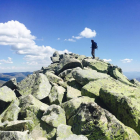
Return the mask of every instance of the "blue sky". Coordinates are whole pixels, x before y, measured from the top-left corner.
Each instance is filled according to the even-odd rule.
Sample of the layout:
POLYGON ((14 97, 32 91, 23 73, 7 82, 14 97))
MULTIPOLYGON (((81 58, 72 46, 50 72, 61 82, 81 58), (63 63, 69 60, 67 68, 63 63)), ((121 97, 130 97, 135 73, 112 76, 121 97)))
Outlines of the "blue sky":
POLYGON ((97 42, 98 46, 98 50, 96 50, 95 55, 101 59, 104 59, 114 65, 121 67, 123 71, 140 71, 140 54, 139 56, 140 48, 140 0, 99 0, 101 1, 93 0, 26 0, 0 0, 0 72, 16 72, 33 71, 41 69, 42 66, 48 66, 51 62, 49 58, 53 53, 56 49, 62 53, 65 52, 71 52, 82 55, 91 56, 91 39, 93 39, 97 42))

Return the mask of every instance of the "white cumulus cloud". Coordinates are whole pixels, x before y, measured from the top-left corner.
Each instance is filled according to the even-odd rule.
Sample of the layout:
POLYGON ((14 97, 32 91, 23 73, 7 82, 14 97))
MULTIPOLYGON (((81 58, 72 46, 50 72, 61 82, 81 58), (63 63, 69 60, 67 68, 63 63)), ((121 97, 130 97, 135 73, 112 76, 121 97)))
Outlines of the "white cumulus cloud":
POLYGON ((129 59, 127 58, 122 60, 120 60, 124 63, 128 63, 132 62, 133 59, 129 59))
POLYGON ((94 29, 93 31, 89 28, 86 27, 80 34, 80 36, 87 38, 91 38, 96 36, 96 31, 94 29))
POLYGON ((22 49, 29 48, 29 44, 34 45, 35 45, 35 42, 34 41, 36 37, 32 35, 31 36, 31 31, 26 28, 25 25, 17 21, 12 21, 14 20, 10 21, 9 21, 5 23, 0 23, 0 45, 11 45, 12 47, 12 49, 22 49))
POLYGON ((60 38, 57 38, 57 40, 60 40, 60 38))
POLYGON ((65 41, 70 41, 75 42, 77 41, 73 39, 78 39, 76 40, 83 38, 92 38, 96 36, 96 31, 95 30, 91 30, 90 28, 85 27, 85 29, 84 30, 80 32, 78 36, 72 36, 72 39, 65 39, 65 41))
POLYGON ((8 60, 3 59, 1 60, 0 61, 1 63, 0 64, 5 63, 9 64, 13 63, 12 58, 8 57, 8 60))
POLYGON ((111 62, 113 60, 109 59, 102 59, 106 62, 111 62))
MULTIPOLYGON (((38 46, 35 42, 36 37, 35 36, 31 34, 31 32, 24 24, 19 22, 20 21, 12 21, 14 20, 4 23, 0 23, 0 45, 10 45, 12 50, 16 53, 21 55, 25 55, 24 60, 26 60, 28 65, 46 64, 51 63, 50 58, 56 49, 53 48, 49 46, 38 46), (35 62, 36 60, 36 64, 35 62)), ((12 63, 8 57, 8 61, 7 62, 12 63)), ((65 52, 65 50, 61 51, 64 52, 65 52)), ((4 62, 6 63, 6 61, 4 62)), ((58 39, 59 41, 59 38, 58 39)))

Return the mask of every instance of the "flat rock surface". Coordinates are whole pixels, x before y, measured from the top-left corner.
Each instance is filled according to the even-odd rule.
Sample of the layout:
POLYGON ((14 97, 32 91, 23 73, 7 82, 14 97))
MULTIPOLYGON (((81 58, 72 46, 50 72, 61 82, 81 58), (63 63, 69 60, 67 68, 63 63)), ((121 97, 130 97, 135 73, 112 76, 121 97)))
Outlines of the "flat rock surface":
POLYGON ((66 125, 62 124, 61 124, 57 127, 57 131, 56 135, 57 139, 56 137, 57 140, 61 140, 66 138, 70 136, 72 134, 73 134, 71 130, 71 126, 66 125))
POLYGON ((108 64, 106 62, 97 60, 95 59, 84 59, 82 62, 83 66, 85 67, 89 67, 93 69, 93 70, 97 70, 98 72, 107 73, 108 71, 108 64))
POLYGON ((89 83, 82 87, 81 92, 82 96, 87 96, 93 98, 99 97, 99 94, 101 87, 107 84, 115 82, 113 83, 119 83, 119 81, 117 81, 114 79, 110 77, 105 79, 100 79, 93 81, 89 82, 89 83))
POLYGON ((82 96, 81 95, 81 91, 77 89, 70 86, 67 86, 67 93, 66 97, 67 95, 67 100, 68 100, 82 96))
POLYGON ((94 81, 98 79, 103 79, 111 77, 110 76, 106 74, 97 72, 98 71, 92 70, 88 69, 90 70, 74 70, 72 74, 74 79, 79 83, 82 85, 84 85, 90 82, 90 81, 94 81))

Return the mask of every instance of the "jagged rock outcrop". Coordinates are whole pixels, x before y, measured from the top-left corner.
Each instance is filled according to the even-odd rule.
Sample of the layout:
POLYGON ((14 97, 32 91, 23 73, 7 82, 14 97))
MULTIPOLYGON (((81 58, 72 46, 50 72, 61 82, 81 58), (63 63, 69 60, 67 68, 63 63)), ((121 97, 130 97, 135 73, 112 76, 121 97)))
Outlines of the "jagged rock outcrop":
POLYGON ((52 62, 55 63, 59 62, 59 58, 60 58, 58 51, 55 51, 52 57, 51 58, 52 62))
POLYGON ((17 83, 16 78, 13 78, 11 79, 2 85, 2 86, 6 86, 13 90, 17 88, 17 83))
POLYGON ((129 81, 123 74, 121 68, 117 67, 98 58, 93 59, 85 56, 72 53, 68 54, 60 54, 56 51, 51 58, 52 62, 48 67, 43 67, 39 70, 28 76, 18 84, 15 79, 12 79, 0 88, 0 140, 76 140, 140 140, 140 82, 133 80, 129 81))

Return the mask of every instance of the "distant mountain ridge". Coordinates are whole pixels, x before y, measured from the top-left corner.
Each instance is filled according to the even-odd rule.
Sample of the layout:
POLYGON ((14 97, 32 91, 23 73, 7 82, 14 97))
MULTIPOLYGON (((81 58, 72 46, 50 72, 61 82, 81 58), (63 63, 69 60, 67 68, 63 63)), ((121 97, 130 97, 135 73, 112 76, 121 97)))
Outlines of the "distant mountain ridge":
POLYGON ((134 79, 138 80, 139 82, 140 80, 140 72, 123 72, 123 73, 129 80, 134 79))
POLYGON ((138 80, 140 83, 140 77, 138 78, 135 79, 138 80))
POLYGON ((0 73, 0 85, 1 85, 7 81, 8 81, 12 78, 14 77, 18 80, 16 81, 19 82, 24 79, 27 75, 34 73, 32 72, 14 72, 12 73, 0 73))

